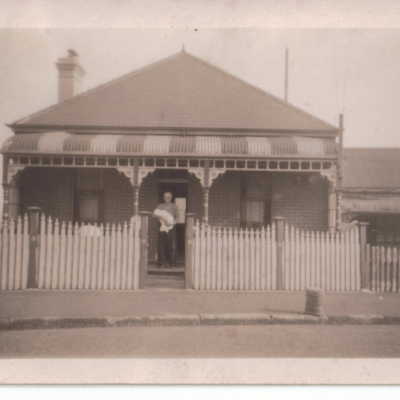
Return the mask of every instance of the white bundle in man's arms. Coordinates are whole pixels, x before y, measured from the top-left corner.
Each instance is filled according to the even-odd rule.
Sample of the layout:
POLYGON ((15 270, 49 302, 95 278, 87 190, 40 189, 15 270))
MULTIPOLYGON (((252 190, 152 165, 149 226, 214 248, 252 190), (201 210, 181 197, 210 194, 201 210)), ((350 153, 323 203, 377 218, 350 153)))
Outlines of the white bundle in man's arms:
POLYGON ((173 225, 174 221, 174 217, 168 212, 164 210, 161 210, 157 208, 157 209, 154 210, 153 215, 153 216, 157 218, 167 225, 173 225))

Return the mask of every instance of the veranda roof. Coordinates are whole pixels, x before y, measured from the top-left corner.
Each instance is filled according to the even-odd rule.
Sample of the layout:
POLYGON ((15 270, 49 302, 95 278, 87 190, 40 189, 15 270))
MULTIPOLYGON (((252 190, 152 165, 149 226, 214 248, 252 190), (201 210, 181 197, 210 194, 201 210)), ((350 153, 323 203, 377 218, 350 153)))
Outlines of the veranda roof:
POLYGON ((346 213, 347 212, 370 213, 400 213, 400 198, 370 198, 366 199, 358 198, 348 198, 344 197, 342 201, 342 211, 346 213))
POLYGON ((49 132, 45 133, 21 134, 10 137, 2 146, 1 153, 14 154, 52 154, 119 155, 190 156, 210 156, 219 157, 233 156, 237 157, 244 156, 272 156, 320 157, 337 156, 336 144, 332 140, 300 137, 271 137, 249 136, 207 136, 159 135, 155 134, 147 135, 85 134, 73 134, 65 132, 49 132))

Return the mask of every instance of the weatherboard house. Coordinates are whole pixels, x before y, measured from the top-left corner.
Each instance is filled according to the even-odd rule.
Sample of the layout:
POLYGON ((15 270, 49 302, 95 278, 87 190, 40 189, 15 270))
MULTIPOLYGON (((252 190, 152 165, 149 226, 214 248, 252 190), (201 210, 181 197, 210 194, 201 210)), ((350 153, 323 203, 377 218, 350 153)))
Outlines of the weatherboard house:
MULTIPOLYGON (((125 222, 141 211, 153 211, 161 201, 163 192, 171 191, 182 213, 178 226, 178 247, 183 253, 185 213, 189 212, 211 225, 225 227, 259 227, 269 225, 275 216, 284 217, 288 223, 302 229, 333 232, 340 226, 341 140, 342 129, 329 124, 250 84, 184 51, 84 93, 75 94, 84 74, 75 52, 69 51, 69 57, 58 59, 59 79, 59 103, 10 124, 14 134, 3 145, 1 152, 3 156, 4 218, 14 219, 27 212, 28 207, 35 206, 54 219, 90 224, 125 222)), ((149 220, 149 260, 156 256, 158 222, 154 219, 149 220)))

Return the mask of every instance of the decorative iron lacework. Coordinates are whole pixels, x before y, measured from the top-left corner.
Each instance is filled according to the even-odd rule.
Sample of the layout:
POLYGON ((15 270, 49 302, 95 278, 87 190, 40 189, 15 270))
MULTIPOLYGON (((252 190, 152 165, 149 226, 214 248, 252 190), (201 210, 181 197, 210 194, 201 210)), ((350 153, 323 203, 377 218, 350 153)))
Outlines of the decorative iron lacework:
MULTIPOLYGON (((166 168, 176 168, 180 169, 195 168, 201 168, 205 166, 205 159, 173 158, 144 158, 122 157, 58 156, 40 156, 20 155, 20 156, 8 156, 8 164, 14 166, 30 166, 53 167, 92 167, 96 168, 113 167, 125 167, 134 166, 135 159, 139 159, 139 167, 166 168)), ((336 164, 334 161, 299 160, 294 159, 284 160, 267 160, 253 159, 249 160, 243 159, 239 160, 227 159, 209 159, 209 167, 212 168, 230 170, 253 170, 276 171, 295 171, 299 172, 320 171, 336 171, 336 164)))

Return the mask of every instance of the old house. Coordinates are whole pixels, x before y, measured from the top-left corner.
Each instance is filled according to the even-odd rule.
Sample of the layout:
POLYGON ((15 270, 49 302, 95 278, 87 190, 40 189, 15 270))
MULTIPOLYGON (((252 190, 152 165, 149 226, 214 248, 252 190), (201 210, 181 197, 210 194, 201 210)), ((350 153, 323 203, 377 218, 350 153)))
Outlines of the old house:
MULTIPOLYGON (((70 51, 69 56, 58 60, 59 78, 59 103, 8 125, 14 133, 4 144, 1 151, 3 155, 4 218, 16 218, 32 206, 40 207, 45 214, 61 220, 92 224, 128 221, 141 210, 153 211, 161 200, 162 193, 167 190, 172 192, 182 212, 178 227, 178 245, 182 256, 184 252, 184 212, 190 212, 212 225, 228 227, 259 227, 269 224, 274 216, 284 216, 288 223, 302 229, 333 231, 340 222, 340 200, 336 194, 337 177, 340 170, 340 151, 336 142, 341 130, 242 80, 184 51, 76 96, 76 89, 85 75, 75 52, 70 51)), ((158 221, 151 219, 149 229, 149 259, 155 259, 158 221)), ((344 206, 350 205, 348 196, 344 206)), ((348 211, 360 211, 350 207, 348 211)))
POLYGON ((400 245, 400 149, 394 148, 346 148, 343 154, 343 190, 342 217, 344 224, 353 221, 368 222, 367 235, 368 243, 374 246, 384 246, 395 247, 400 245))

